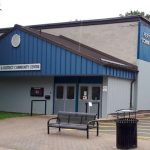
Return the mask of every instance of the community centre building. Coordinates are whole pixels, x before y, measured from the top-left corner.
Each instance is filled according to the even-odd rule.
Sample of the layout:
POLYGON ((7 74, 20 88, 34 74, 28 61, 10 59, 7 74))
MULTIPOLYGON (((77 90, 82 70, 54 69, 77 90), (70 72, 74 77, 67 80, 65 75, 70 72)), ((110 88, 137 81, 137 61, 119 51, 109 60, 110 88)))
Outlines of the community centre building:
POLYGON ((17 112, 21 112, 30 113, 31 107, 31 100, 40 100, 33 103, 33 112, 40 114, 44 112, 45 101, 39 101, 47 99, 46 114, 55 114, 59 111, 70 111, 83 112, 88 111, 97 113, 98 105, 100 117, 105 117, 109 114, 114 112, 119 109, 127 109, 132 108, 138 110, 150 110, 150 26, 150 22, 141 16, 131 16, 129 17, 121 17, 104 19, 77 21, 26 26, 16 25, 10 28, 1 28, 0 31, 0 111, 17 112))

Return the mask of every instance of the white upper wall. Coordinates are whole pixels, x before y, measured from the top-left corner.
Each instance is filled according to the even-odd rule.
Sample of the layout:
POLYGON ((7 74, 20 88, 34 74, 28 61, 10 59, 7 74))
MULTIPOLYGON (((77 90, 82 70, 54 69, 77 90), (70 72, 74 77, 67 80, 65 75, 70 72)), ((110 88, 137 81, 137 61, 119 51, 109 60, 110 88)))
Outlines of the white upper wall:
POLYGON ((138 23, 136 22, 129 22, 125 23, 118 23, 110 24, 96 25, 82 26, 72 27, 58 28, 48 29, 44 29, 41 31, 56 35, 63 35, 77 41, 101 51, 129 62, 133 64, 136 64, 137 55, 138 29, 138 23))
POLYGON ((150 63, 142 60, 138 60, 138 67, 139 71, 138 75, 137 90, 137 109, 140 110, 150 110, 150 63))

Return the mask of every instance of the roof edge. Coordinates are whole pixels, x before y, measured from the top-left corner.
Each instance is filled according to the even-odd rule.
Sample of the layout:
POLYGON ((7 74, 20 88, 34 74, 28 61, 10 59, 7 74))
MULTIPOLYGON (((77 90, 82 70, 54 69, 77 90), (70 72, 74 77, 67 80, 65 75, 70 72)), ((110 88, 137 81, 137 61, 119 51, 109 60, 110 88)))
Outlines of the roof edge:
MULTIPOLYGON (((36 29, 40 29, 38 30, 42 29, 55 28, 75 27, 78 26, 86 26, 93 25, 108 24, 117 23, 128 22, 132 22, 139 21, 140 18, 144 21, 149 23, 150 25, 150 22, 146 19, 140 16, 130 16, 126 17, 117 17, 111 18, 97 19, 87 20, 71 21, 67 22, 51 23, 46 24, 30 25, 25 26, 28 27, 36 29)), ((14 27, 9 27, 7 28, 0 28, 0 33, 2 33, 6 32, 14 27)))

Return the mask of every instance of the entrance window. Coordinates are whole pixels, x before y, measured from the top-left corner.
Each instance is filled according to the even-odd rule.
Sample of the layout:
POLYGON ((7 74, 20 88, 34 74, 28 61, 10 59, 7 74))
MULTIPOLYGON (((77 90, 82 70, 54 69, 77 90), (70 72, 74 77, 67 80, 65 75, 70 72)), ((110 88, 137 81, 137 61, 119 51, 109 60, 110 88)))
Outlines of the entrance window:
POLYGON ((88 87, 86 86, 81 86, 80 89, 80 98, 81 100, 85 100, 88 99, 88 87))
POLYGON ((62 86, 57 86, 56 91, 56 98, 59 99, 63 99, 64 87, 62 86))
POLYGON ((100 87, 92 87, 92 100, 100 100, 100 87))
POLYGON ((75 87, 73 86, 68 86, 67 89, 67 99, 74 99, 74 97, 75 87))

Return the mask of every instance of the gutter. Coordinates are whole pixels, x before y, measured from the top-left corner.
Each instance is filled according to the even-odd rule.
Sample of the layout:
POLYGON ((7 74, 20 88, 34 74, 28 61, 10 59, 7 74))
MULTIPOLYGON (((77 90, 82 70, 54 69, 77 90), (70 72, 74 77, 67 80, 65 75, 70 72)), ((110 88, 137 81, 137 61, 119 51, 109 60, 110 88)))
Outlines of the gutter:
POLYGON ((137 79, 133 79, 131 82, 130 89, 130 109, 134 108, 133 107, 133 104, 132 106, 133 103, 132 104, 133 101, 132 97, 133 95, 133 85, 136 80, 137 79))

